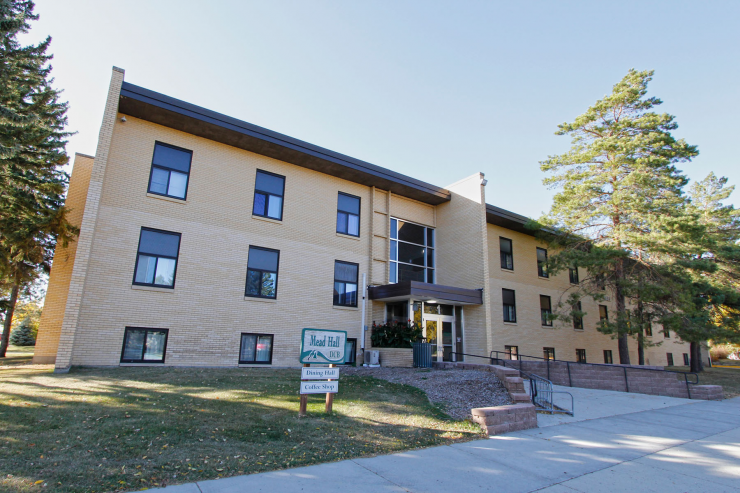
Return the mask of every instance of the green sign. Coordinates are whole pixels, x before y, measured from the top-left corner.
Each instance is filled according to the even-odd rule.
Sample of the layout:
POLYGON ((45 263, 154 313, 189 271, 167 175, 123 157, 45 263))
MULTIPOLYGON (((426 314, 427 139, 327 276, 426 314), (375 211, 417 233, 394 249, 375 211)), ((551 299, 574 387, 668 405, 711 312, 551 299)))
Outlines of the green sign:
POLYGON ((345 351, 347 336, 346 331, 326 330, 321 329, 303 328, 302 335, 300 358, 300 362, 306 364, 343 364, 345 359, 345 351))

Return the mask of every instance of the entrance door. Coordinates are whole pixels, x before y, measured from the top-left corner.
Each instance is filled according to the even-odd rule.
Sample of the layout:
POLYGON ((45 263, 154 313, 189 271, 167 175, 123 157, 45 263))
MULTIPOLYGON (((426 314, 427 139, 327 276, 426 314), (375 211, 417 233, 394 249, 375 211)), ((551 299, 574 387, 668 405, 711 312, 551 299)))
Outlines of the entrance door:
POLYGON ((453 361, 452 357, 454 336, 454 316, 424 314, 424 336, 428 342, 432 344, 433 361, 453 361))

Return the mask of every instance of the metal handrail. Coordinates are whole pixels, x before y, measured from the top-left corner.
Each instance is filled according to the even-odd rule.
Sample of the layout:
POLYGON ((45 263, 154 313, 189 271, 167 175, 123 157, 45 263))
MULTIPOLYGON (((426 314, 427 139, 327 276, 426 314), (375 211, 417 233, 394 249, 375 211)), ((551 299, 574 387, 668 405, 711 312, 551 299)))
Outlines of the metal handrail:
POLYGON ((532 402, 543 411, 551 414, 558 413, 568 414, 574 417, 574 396, 569 392, 553 390, 553 383, 549 380, 534 374, 530 374, 529 377, 531 396, 532 402), (557 408, 554 403, 553 394, 565 394, 571 397, 571 401, 570 410, 557 408), (542 382, 546 388, 541 390, 538 382, 542 382), (546 397, 540 397, 540 394, 544 394, 546 397))
POLYGON ((626 392, 630 393, 629 386, 628 374, 627 370, 648 371, 667 373, 679 374, 683 376, 685 382, 688 398, 691 399, 690 385, 697 385, 699 382, 699 374, 692 372, 683 372, 671 370, 662 370, 650 368, 641 368, 637 367, 608 364, 590 363, 574 362, 521 354, 520 352, 516 354, 516 360, 511 360, 512 352, 493 350, 489 354, 489 360, 493 362, 494 360, 502 362, 502 366, 506 367, 506 361, 515 361, 524 362, 523 357, 539 360, 544 360, 547 364, 547 375, 549 381, 550 373, 550 361, 564 363, 567 365, 568 376, 569 380, 569 386, 573 388, 570 366, 572 364, 609 367, 610 368, 623 368, 626 392), (509 356, 508 359, 498 357, 502 353, 509 356), (688 376, 693 375, 696 381, 690 381, 688 376), (495 352, 496 356, 492 356, 495 352))

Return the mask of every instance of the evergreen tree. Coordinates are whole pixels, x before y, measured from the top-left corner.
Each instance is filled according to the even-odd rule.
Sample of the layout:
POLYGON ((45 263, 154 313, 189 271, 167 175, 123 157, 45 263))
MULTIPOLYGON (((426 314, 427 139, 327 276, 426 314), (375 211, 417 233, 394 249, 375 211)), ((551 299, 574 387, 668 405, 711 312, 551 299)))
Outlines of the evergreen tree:
POLYGON ((59 92, 52 88, 50 56, 47 52, 52 38, 35 45, 21 46, 17 39, 18 34, 28 32, 30 21, 39 18, 34 13, 34 3, 29 0, 0 0, 0 196, 0 275, 10 291, 5 306, 2 339, 0 343, 0 358, 5 355, 16 302, 22 289, 37 278, 41 271, 49 267, 56 241, 60 240, 66 243, 76 232, 67 222, 63 199, 69 177, 61 169, 68 161, 65 149, 66 139, 70 134, 65 132, 67 104, 59 101, 59 92))
POLYGON ((35 346, 36 342, 36 331, 37 327, 34 327, 32 322, 29 318, 25 318, 10 334, 9 343, 18 346, 35 346))
POLYGON ((635 325, 627 301, 640 290, 646 295, 650 283, 638 280, 650 252, 664 248, 672 238, 671 232, 683 226, 679 217, 685 200, 681 191, 688 181, 674 165, 679 162, 688 161, 699 153, 695 147, 674 138, 670 133, 678 127, 673 116, 654 112, 654 108, 663 103, 658 98, 645 96, 654 71, 639 72, 632 69, 613 89, 611 94, 605 96, 572 122, 560 124, 556 135, 571 135, 572 147, 567 153, 550 157, 541 163, 541 169, 550 175, 542 181, 550 187, 559 189, 549 214, 540 221, 551 230, 557 230, 557 235, 545 235, 558 252, 550 258, 550 269, 555 272, 577 265, 588 270, 590 276, 581 284, 581 293, 574 293, 569 301, 573 305, 579 296, 589 295, 601 300, 609 291, 615 295, 616 319, 602 322, 598 330, 614 335, 618 340, 620 364, 629 364, 628 337, 642 329, 645 320, 635 325))

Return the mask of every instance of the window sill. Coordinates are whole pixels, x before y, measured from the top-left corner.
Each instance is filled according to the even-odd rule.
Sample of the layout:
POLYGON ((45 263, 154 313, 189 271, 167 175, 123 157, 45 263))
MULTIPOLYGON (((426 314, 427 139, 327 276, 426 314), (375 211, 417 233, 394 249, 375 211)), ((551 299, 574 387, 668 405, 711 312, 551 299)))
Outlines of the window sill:
POLYGON ((119 363, 119 366, 124 367, 135 367, 148 366, 157 365, 161 366, 165 364, 162 362, 143 362, 141 363, 119 363))
POLYGON ((337 237, 344 238, 352 240, 360 241, 361 238, 359 236, 355 236, 341 233, 338 232, 336 233, 337 237))
POLYGON ((166 293, 174 293, 174 288, 169 288, 150 286, 135 285, 131 285, 131 289, 138 290, 150 291, 166 293))
POLYGON ((276 224, 278 224, 282 225, 283 221, 282 220, 278 220, 266 217, 259 216, 255 215, 251 215, 252 219, 254 219, 271 223, 276 224))
POLYGON ((504 325, 519 325, 519 323, 517 322, 504 322, 504 325))
POLYGON ((263 363, 239 363, 237 366, 240 368, 247 368, 264 367, 268 367, 272 365, 271 361, 270 363, 265 362, 263 363))
POLYGON ((146 194, 147 197, 152 198, 163 200, 175 203, 183 204, 187 204, 187 200, 155 194, 148 192, 146 194))
POLYGON ((355 311, 359 310, 359 307, 344 306, 332 305, 332 309, 343 310, 355 311))
POLYGON ((277 301, 276 299, 264 298, 245 296, 244 295, 244 300, 247 301, 251 301, 269 303, 276 303, 277 301))
POLYGON ((542 328, 549 329, 553 329, 554 327, 554 325, 541 325, 542 328))
POLYGON ((549 282, 550 278, 548 277, 546 277, 540 276, 538 274, 538 278, 542 280, 548 280, 549 282))
POLYGON ((515 273, 514 269, 507 269, 502 267, 501 270, 503 272, 505 272, 513 274, 515 273))
POLYGON ((572 330, 579 332, 583 332, 586 330, 584 329, 579 329, 575 328, 572 330))

